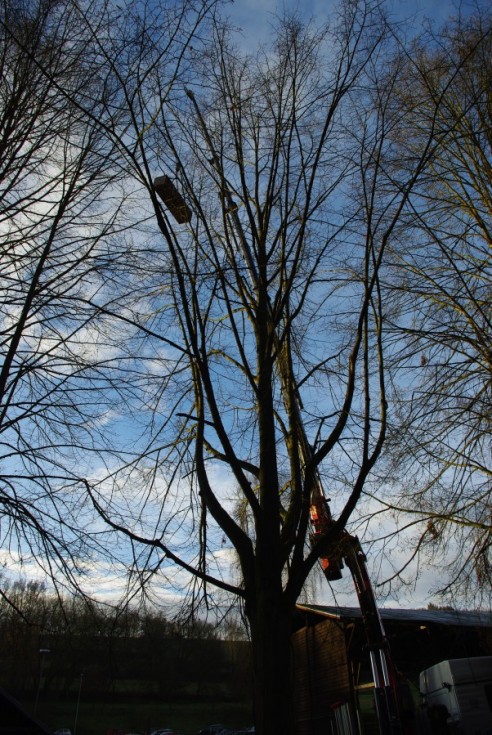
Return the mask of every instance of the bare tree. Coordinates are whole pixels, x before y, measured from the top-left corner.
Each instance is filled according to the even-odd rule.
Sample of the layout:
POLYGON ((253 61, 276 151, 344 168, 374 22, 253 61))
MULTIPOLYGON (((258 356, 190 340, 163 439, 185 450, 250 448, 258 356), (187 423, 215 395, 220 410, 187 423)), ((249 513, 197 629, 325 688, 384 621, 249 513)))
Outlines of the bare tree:
POLYGON ((492 316, 491 307, 492 180, 490 175, 492 155, 492 124, 490 88, 492 28, 490 12, 484 10, 466 19, 459 19, 444 29, 439 38, 417 42, 399 95, 400 105, 408 111, 412 126, 398 142, 410 158, 433 129, 440 142, 425 176, 411 196, 408 216, 392 253, 400 313, 395 320, 397 341, 405 337, 399 356, 398 420, 389 471, 397 489, 394 498, 387 503, 414 515, 414 520, 401 516, 401 523, 414 527, 412 557, 430 560, 439 567, 439 590, 468 599, 488 601, 491 589, 491 523, 490 506, 491 478, 490 409, 492 316))
MULTIPOLYGON (((5 506, 14 506, 4 544, 20 537, 20 551, 40 537, 45 545, 38 557, 65 561, 68 541, 80 540, 94 508, 110 530, 130 541, 136 578, 144 583, 154 574, 182 570, 196 600, 214 587, 242 600, 252 637, 257 733, 292 732, 290 638, 295 602, 317 558, 337 559, 344 532, 380 457, 387 430, 386 346, 383 340, 387 308, 381 287, 385 256, 411 193, 437 145, 434 125, 429 127, 403 168, 395 140, 406 112, 393 96, 407 58, 396 53, 379 3, 345 1, 331 27, 314 28, 288 16, 278 21, 271 47, 253 56, 240 53, 229 30, 213 14, 215 2, 117 7, 103 2, 85 6, 69 1, 39 6, 40 16, 51 19, 37 49, 4 14, 1 23, 13 54, 47 87, 38 104, 54 101, 34 117, 25 112, 28 130, 20 149, 41 159, 29 168, 30 159, 12 174, 13 206, 7 196, 5 273, 15 286, 16 300, 5 293, 4 446, 9 473, 4 473, 5 506), (313 497, 323 500, 323 484, 333 501, 332 521, 311 537, 313 497), (229 574, 221 559, 233 549, 239 561, 240 576, 229 574), (214 22, 207 40, 198 30, 209 13, 214 22), (29 137, 45 120, 48 137, 29 137), (54 31, 67 39, 65 46, 53 43, 54 31)), ((72 549, 76 564, 85 544, 72 549)), ((29 24, 31 17, 20 5, 19 14, 29 24)), ((14 60, 6 68, 15 81, 14 60)), ((440 96, 431 115, 437 120, 440 96)))
MULTIPOLYGON (((148 548, 143 577, 176 564, 194 578, 196 597, 214 587, 241 598, 250 627, 253 652, 257 732, 292 732, 290 645, 292 617, 300 590, 318 558, 336 549, 383 447, 387 417, 380 278, 386 249, 410 193, 433 148, 433 132, 405 172, 387 164, 394 144, 390 133, 401 119, 401 111, 391 104, 394 82, 381 72, 390 54, 385 22, 376 4, 345 3, 333 28, 312 28, 289 16, 279 21, 271 48, 253 57, 240 54, 227 28, 216 22, 209 45, 191 53, 189 71, 169 89, 153 74, 154 98, 129 94, 141 81, 118 78, 123 99, 132 103, 132 123, 125 131, 125 160, 148 190, 160 234, 148 230, 140 252, 140 284, 119 315, 146 335, 145 350, 155 356, 146 402, 140 407, 140 422, 148 421, 147 447, 103 480, 89 482, 94 505, 110 527, 131 539, 135 549, 148 548), (312 499, 322 480, 336 506, 331 524, 310 544, 312 499), (239 558, 240 577, 229 576, 219 560, 232 547, 239 558)), ((106 63, 111 63, 112 49, 104 49, 106 63)))
MULTIPOLYGON (((58 2, 4 0, 0 12, 1 49, 0 116, 0 240, 1 255, 0 292, 2 361, 0 371, 1 544, 8 560, 23 564, 33 559, 52 578, 70 579, 76 585, 86 562, 92 555, 117 558, 101 529, 94 527, 94 515, 85 494, 84 478, 101 463, 107 467, 111 462, 119 405, 138 393, 141 373, 123 345, 125 330, 120 321, 117 327, 105 308, 124 302, 128 292, 134 292, 131 271, 134 257, 128 232, 127 211, 132 209, 132 187, 120 152, 125 150, 125 130, 132 121, 132 108, 121 99, 117 76, 124 73, 130 85, 134 69, 101 64, 101 45, 108 33, 127 63, 135 47, 143 64, 142 38, 159 39, 159 64, 169 64, 168 82, 179 67, 183 47, 200 19, 175 5, 167 14, 155 4, 146 17, 143 5, 133 11, 97 3, 84 9, 69 0, 58 2)), ((131 221, 143 223, 140 214, 131 221)))

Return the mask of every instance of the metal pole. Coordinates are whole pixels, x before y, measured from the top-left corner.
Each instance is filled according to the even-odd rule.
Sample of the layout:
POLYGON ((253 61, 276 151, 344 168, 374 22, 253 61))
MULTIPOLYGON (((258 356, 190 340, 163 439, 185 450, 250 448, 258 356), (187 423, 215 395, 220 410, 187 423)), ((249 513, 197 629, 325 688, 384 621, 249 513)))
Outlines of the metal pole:
POLYGON ((34 713, 38 712, 37 711, 40 693, 41 687, 43 670, 44 666, 44 655, 50 653, 50 649, 44 648, 39 649, 39 673, 38 684, 35 701, 34 709, 34 713))
POLYGON ((81 693, 83 678, 83 672, 81 672, 80 676, 78 693, 76 709, 75 715, 74 730, 74 735, 76 735, 79 710, 81 693))

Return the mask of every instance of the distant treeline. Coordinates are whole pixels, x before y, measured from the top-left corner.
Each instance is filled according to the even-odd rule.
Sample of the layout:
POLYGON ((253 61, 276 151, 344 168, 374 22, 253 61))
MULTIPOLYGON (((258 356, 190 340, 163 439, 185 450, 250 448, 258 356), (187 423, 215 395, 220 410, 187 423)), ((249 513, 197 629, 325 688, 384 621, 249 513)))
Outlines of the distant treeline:
POLYGON ((191 698, 218 698, 241 700, 250 695, 250 675, 249 644, 244 640, 232 640, 242 635, 239 630, 224 637, 224 630, 200 620, 168 620, 162 612, 146 609, 117 608, 91 602, 82 597, 72 596, 65 598, 47 591, 43 585, 36 582, 16 582, 8 589, 8 600, 0 598, 0 631, 2 642, 0 658, 0 684, 19 698, 76 697, 82 685, 85 696, 108 699, 133 696, 164 699, 191 698))

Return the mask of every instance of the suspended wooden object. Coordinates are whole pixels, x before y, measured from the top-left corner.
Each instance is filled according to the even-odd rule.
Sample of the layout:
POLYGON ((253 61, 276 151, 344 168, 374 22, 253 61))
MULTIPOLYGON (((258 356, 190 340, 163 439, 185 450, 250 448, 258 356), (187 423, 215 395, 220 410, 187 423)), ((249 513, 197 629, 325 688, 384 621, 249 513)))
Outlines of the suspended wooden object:
POLYGON ((164 175, 154 179, 154 189, 177 222, 181 224, 189 222, 191 219, 192 212, 175 186, 168 176, 164 175))

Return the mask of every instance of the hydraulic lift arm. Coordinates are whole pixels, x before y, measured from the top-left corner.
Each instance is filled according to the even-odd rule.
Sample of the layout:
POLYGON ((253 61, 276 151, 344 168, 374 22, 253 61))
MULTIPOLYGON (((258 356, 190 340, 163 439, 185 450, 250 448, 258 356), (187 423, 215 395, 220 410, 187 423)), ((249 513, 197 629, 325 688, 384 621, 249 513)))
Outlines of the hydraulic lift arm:
MULTIPOLYGON (((403 732, 399 712, 398 679, 391 655, 390 649, 367 568, 365 555, 357 538, 346 531, 342 531, 339 538, 328 554, 320 557, 320 562, 325 575, 329 581, 338 578, 333 576, 334 570, 343 568, 343 562, 351 574, 359 602, 370 659, 374 685, 375 706, 381 735, 399 735, 403 732)), ((329 524, 333 523, 326 499, 322 498, 316 500, 311 506, 311 516, 316 535, 323 533, 323 523, 329 524), (320 522, 320 514, 323 514, 323 522, 320 522), (326 510, 321 510, 324 504, 326 510)))

